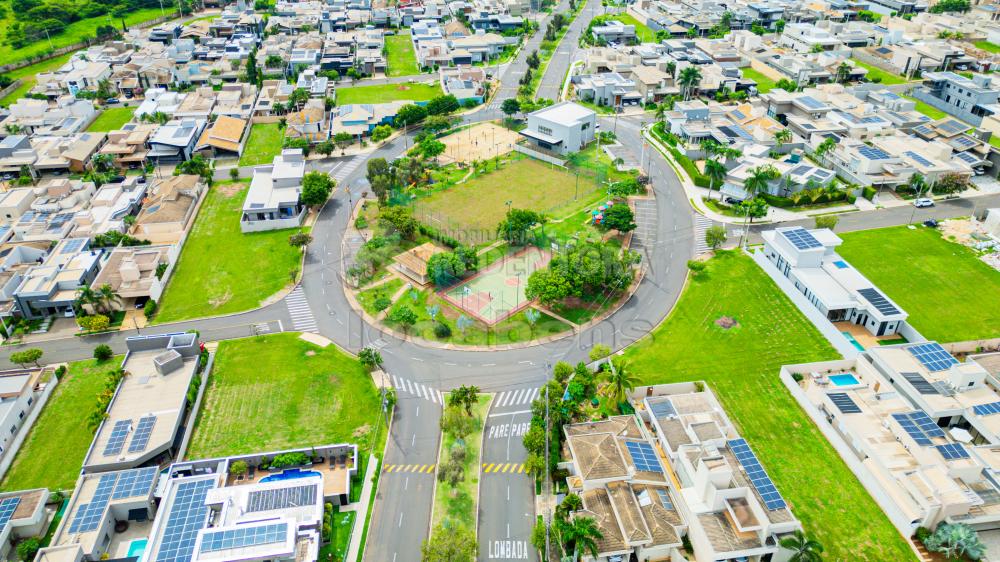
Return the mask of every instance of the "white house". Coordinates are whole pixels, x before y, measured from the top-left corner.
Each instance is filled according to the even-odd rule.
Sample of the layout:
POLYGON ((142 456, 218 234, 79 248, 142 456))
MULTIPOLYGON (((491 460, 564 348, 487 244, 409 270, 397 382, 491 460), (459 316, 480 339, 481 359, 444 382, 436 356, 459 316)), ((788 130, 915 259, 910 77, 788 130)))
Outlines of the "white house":
POLYGON ((564 155, 580 150, 595 139, 596 129, 596 112, 575 103, 566 101, 533 112, 528 115, 527 127, 520 132, 530 148, 538 148, 564 155))
POLYGON ((301 149, 285 149, 280 155, 275 157, 271 166, 262 166, 255 168, 253 178, 244 203, 241 219, 241 229, 243 233, 296 227, 301 225, 305 215, 305 208, 299 201, 305 170, 305 159, 301 149))

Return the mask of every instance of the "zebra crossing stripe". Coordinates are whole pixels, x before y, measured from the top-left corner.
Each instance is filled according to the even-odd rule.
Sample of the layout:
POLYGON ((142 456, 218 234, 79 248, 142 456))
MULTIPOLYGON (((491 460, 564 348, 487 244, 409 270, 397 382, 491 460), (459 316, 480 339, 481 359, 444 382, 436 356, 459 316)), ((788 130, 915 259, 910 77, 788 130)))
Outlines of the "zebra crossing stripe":
POLYGON ((496 406, 498 407, 502 406, 502 402, 506 395, 506 392, 502 392, 497 396, 496 401, 496 406))
POLYGON ((301 286, 297 286, 285 299, 286 306, 292 321, 293 328, 298 331, 309 332, 318 332, 318 326, 305 297, 301 286))

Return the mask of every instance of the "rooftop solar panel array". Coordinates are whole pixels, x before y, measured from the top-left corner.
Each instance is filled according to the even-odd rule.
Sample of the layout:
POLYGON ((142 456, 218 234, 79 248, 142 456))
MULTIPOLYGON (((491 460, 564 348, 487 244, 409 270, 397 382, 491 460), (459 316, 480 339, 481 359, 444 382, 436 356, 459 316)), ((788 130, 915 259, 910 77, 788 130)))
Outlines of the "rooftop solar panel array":
POLYGON ((655 451, 652 446, 645 442, 625 441, 626 446, 638 471, 653 472, 663 472, 655 451))
POLYGON ((146 467, 127 471, 119 474, 112 497, 113 500, 135 497, 149 494, 152 488, 158 469, 157 467, 146 467))
POLYGON ((950 141, 951 144, 956 145, 963 148, 970 148, 978 145, 979 143, 975 140, 969 137, 965 136, 958 136, 950 141))
POLYGON ((796 248, 800 250, 823 247, 822 245, 810 232, 803 228, 800 227, 781 231, 782 235, 796 248))
POLYGON ((264 545, 284 542, 288 531, 288 523, 277 523, 255 527, 244 527, 203 533, 200 552, 207 553, 230 549, 264 545))
POLYGON ((255 512, 277 510, 310 505, 316 502, 316 485, 307 485, 284 488, 254 491, 249 494, 247 512, 255 512))
POLYGON ((901 312, 888 299, 875 288, 865 288, 858 291, 862 296, 866 300, 874 306, 881 313, 886 316, 898 314, 901 312))
POLYGON ((924 157, 917 153, 913 151, 905 151, 904 154, 909 157, 914 161, 921 165, 926 166, 932 166, 932 163, 924 157))
POLYGON ((825 105, 814 98, 810 96, 801 96, 796 99, 808 108, 811 109, 821 109, 825 107, 825 105))
POLYGON ((676 410, 670 400, 662 400, 650 404, 650 409, 653 415, 657 418, 665 418, 677 416, 676 410))
POLYGON ((861 155, 871 160, 884 160, 890 158, 889 154, 882 150, 878 148, 866 146, 861 146, 858 150, 861 155))
POLYGON ((8 497, 0 501, 0 530, 3 530, 12 517, 20 502, 21 498, 19 497, 8 497))
POLYGON ((185 482, 178 484, 173 503, 170 508, 166 525, 156 559, 157 562, 186 562, 192 559, 198 532, 206 525, 208 512, 205 502, 208 491, 216 486, 212 478, 190 482, 185 482))
POLYGON ((995 414, 1000 413, 1000 401, 991 403, 980 405, 973 406, 973 410, 976 415, 985 416, 991 415, 995 414))
POLYGON ((936 127, 947 132, 955 134, 968 130, 970 127, 960 122, 953 120, 949 120, 942 123, 937 124, 936 127))
POLYGON ((752 450, 744 439, 728 440, 728 445, 736 458, 746 472, 748 478, 764 502, 768 510, 784 509, 787 505, 752 450))
POLYGON ((108 504, 111 499, 113 490, 118 477, 116 473, 101 475, 94 495, 90 502, 79 506, 70 525, 69 534, 95 531, 99 527, 108 504))
POLYGON ((120 453, 124 445, 132 421, 130 419, 126 420, 120 420, 115 423, 108 441, 103 452, 103 456, 112 456, 120 453))
POLYGON ((926 395, 930 395, 941 394, 938 390, 922 376, 919 373, 905 372, 901 375, 921 394, 926 395))
POLYGON ((847 393, 829 393, 828 396, 836 407, 844 414, 857 413, 861 413, 861 410, 853 400, 847 393))
POLYGON ((656 491, 661 503, 663 507, 669 510, 673 510, 674 506, 672 501, 667 490, 661 488, 657 488, 656 491))
POLYGON ((932 419, 925 413, 921 411, 914 411, 906 413, 895 413, 891 415, 900 425, 907 434, 911 436, 918 445, 931 445, 931 438, 945 436, 943 429, 936 425, 932 419))
POLYGON ((144 451, 146 448, 157 419, 156 415, 149 415, 140 418, 135 431, 132 436, 128 450, 129 454, 144 451))
POLYGON ((951 460, 967 458, 970 456, 966 449, 960 443, 949 443, 942 445, 937 445, 936 448, 946 460, 951 460))
POLYGON ((954 156, 969 164, 977 164, 983 160, 973 155, 968 152, 959 152, 954 154, 954 156))
POLYGON ((61 252, 63 254, 71 253, 79 251, 80 249, 86 241, 86 239, 71 239, 66 242, 61 252))
POLYGON ((930 371, 935 372, 949 369, 951 366, 959 363, 954 357, 939 344, 935 342, 929 342, 920 344, 909 346, 908 351, 930 371))

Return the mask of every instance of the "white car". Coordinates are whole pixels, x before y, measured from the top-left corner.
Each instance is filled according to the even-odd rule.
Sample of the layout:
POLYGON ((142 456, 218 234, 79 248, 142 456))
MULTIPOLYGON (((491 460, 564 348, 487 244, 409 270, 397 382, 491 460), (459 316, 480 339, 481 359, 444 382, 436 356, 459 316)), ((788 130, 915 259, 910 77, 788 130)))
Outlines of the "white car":
POLYGON ((919 208, 928 207, 934 207, 934 201, 929 198, 919 198, 914 201, 914 206, 919 208))

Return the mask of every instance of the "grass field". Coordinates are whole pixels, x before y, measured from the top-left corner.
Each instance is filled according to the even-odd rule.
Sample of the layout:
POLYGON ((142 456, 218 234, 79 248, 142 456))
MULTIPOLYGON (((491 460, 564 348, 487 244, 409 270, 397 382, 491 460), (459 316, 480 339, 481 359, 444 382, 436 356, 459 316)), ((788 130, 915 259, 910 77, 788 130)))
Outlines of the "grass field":
POLYGON ((637 39, 640 43, 655 42, 655 32, 651 29, 637 20, 632 16, 626 13, 620 13, 611 18, 627 25, 635 25, 637 39))
MULTIPOLYGON (((366 456, 380 414, 378 392, 367 373, 356 359, 341 352, 333 345, 323 348, 302 340, 296 332, 220 342, 187 457, 202 458, 334 443, 358 443, 362 456, 366 456)), ((384 434, 385 422, 380 425, 384 434)))
POLYGON ((949 342, 1000 337, 1000 306, 995 306, 1000 300, 1000 273, 978 259, 971 249, 944 239, 937 230, 919 227, 913 231, 903 226, 841 234, 844 241, 837 251, 863 273, 909 314, 908 322, 928 339, 949 342))
POLYGON ((387 76, 401 76, 415 74, 419 74, 420 70, 411 39, 411 34, 407 32, 398 34, 385 36, 385 44, 387 63, 387 76))
POLYGON ((625 352, 642 384, 704 380, 718 396, 743 437, 749 441, 808 534, 826 548, 826 560, 916 560, 908 546, 848 468, 780 382, 778 375, 780 365, 835 359, 839 355, 751 259, 733 252, 721 252, 699 277, 692 279, 669 318, 648 336, 625 352), (733 317, 739 324, 727 331, 714 323, 722 316, 733 317))
MULTIPOLYGON (((465 438, 466 456, 463 465, 465 470, 463 481, 453 489, 447 483, 439 482, 435 490, 432 529, 441 524, 452 525, 474 531, 477 511, 477 496, 479 477, 479 464, 483 425, 490 401, 490 395, 480 395, 478 404, 471 410, 476 421, 475 431, 465 438)), ((456 440, 451 434, 443 433, 438 468, 448 459, 449 452, 456 440)))
POLYGON ((246 182, 221 182, 210 188, 181 254, 180 260, 163 296, 155 320, 159 323, 244 311, 256 307, 290 283, 299 269, 301 252, 288 244, 288 237, 297 230, 291 229, 243 234, 239 225, 242 208, 248 186, 246 182))
POLYGON ((741 69, 745 78, 753 80, 757 83, 757 88, 759 93, 766 93, 776 87, 776 80, 769 78, 762 73, 749 67, 746 67, 741 69))
POLYGON ((906 81, 903 77, 862 62, 855 59, 851 59, 855 64, 868 70, 868 72, 866 76, 868 80, 872 80, 874 78, 881 78, 881 84, 886 85, 892 85, 905 83, 906 81))
POLYGON ((85 422, 86 417, 96 404, 98 394, 103 389, 106 379, 104 375, 121 366, 122 356, 100 363, 90 360, 70 363, 66 374, 61 379, 32 428, 0 486, 3 491, 9 491, 45 487, 51 490, 71 490, 74 486, 87 451, 93 439, 94 435, 85 422))
POLYGON ((974 42, 975 47, 994 54, 1000 53, 1000 45, 984 40, 974 42))
POLYGON ((52 71, 60 67, 68 61, 71 57, 73 53, 67 53, 56 57, 11 71, 5 74, 13 79, 22 79, 21 84, 12 92, 0 100, 0 106, 6 107, 22 97, 36 84, 36 75, 40 73, 52 71))
POLYGON ((246 145, 239 161, 239 166, 251 166, 271 164, 274 157, 281 153, 284 134, 284 130, 280 128, 278 123, 253 124, 246 145))
POLYGON ((338 88, 336 101, 339 106, 354 104, 366 104, 383 103, 400 100, 416 101, 427 101, 443 94, 439 84, 435 82, 431 85, 421 83, 393 84, 346 87, 338 88))
POLYGON ((913 97, 905 95, 901 96, 915 102, 915 110, 935 120, 949 116, 946 112, 940 110, 928 104, 913 97))
POLYGON ((88 126, 87 131, 92 132, 105 132, 118 130, 132 119, 135 109, 131 107, 112 107, 105 110, 88 126))

